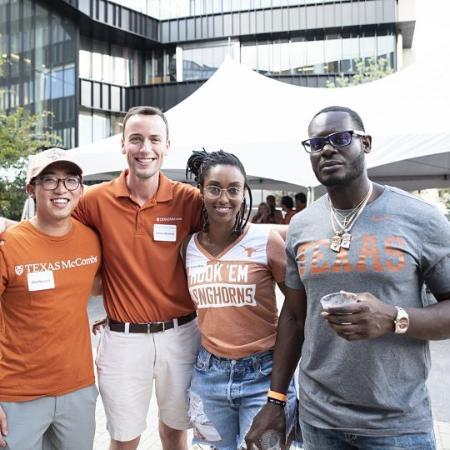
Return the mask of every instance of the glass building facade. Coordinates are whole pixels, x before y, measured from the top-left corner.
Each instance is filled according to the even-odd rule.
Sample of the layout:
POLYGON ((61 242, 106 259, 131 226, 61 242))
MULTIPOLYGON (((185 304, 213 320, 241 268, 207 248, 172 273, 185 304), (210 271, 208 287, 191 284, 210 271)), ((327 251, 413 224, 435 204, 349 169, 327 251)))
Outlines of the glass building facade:
POLYGON ((338 35, 330 35, 323 39, 308 40, 304 38, 295 38, 287 40, 245 42, 241 48, 241 62, 253 69, 265 75, 273 75, 328 74, 351 73, 355 71, 357 62, 362 61, 368 64, 372 59, 386 58, 388 67, 394 69, 395 65, 396 37, 392 34, 378 36, 374 34, 373 36, 365 36, 345 37, 338 35))
POLYGON ((20 106, 25 106, 32 112, 50 111, 54 114, 48 117, 49 124, 68 146, 75 145, 77 121, 76 113, 77 77, 77 63, 78 59, 77 44, 78 31, 76 25, 70 18, 59 15, 43 4, 30 0, 0 0, 0 53, 2 57, 2 76, 0 80, 0 108, 6 111, 20 106))
MULTIPOLYGON (((186 45, 182 47, 182 77, 183 81, 192 80, 206 80, 216 71, 227 56, 239 60, 239 52, 231 41, 215 41, 211 43, 186 45)), ((238 44, 238 50, 239 48, 239 41, 238 44)))
POLYGON ((231 41, 189 45, 182 47, 183 74, 182 80, 208 79, 220 65, 226 56, 230 56, 256 71, 268 76, 279 75, 313 75, 325 74, 338 75, 342 73, 352 74, 356 69, 356 63, 360 61, 368 65, 374 59, 384 58, 387 62, 387 68, 395 69, 396 36, 392 34, 381 35, 346 37, 334 34, 321 39, 310 40, 304 37, 272 40, 254 40, 238 43, 237 49, 231 41))
POLYGON ((415 22, 398 22, 398 0, 62 0, 0 0, 0 53, 3 62, 0 83, 0 108, 7 111, 23 105, 32 112, 50 111, 49 125, 61 136, 66 147, 73 147, 101 139, 120 131, 122 117, 127 109, 138 104, 155 104, 165 110, 175 105, 193 92, 214 73, 228 56, 265 75, 302 86, 325 86, 327 81, 335 81, 340 74, 351 76, 359 62, 367 64, 374 59, 385 58, 388 68, 398 70, 399 52, 411 45, 415 22))
MULTIPOLYGON (((114 3, 120 4, 136 11, 152 16, 161 20, 192 16, 197 16, 211 14, 219 14, 226 12, 254 10, 268 8, 276 8, 318 3, 317 0, 114 0, 114 3)), ((337 0, 322 0, 321 3, 331 3, 337 0)))
POLYGON ((91 39, 81 35, 80 43, 79 60, 79 77, 124 86, 139 84, 142 80, 140 76, 141 57, 139 50, 112 44, 108 42, 91 39))

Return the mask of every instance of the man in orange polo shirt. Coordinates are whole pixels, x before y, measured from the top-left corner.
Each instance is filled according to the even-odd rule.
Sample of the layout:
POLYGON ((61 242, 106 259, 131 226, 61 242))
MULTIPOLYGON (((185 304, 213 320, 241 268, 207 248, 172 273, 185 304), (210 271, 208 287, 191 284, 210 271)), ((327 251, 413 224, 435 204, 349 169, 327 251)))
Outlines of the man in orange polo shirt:
POLYGON ((104 301, 108 317, 108 324, 100 340, 96 362, 98 370, 99 386, 107 418, 107 426, 111 436, 111 450, 137 448, 140 437, 146 426, 146 419, 154 382, 159 411, 159 430, 163 448, 169 450, 187 450, 186 430, 189 426, 187 393, 199 344, 199 337, 193 304, 188 293, 185 273, 179 254, 181 242, 189 234, 198 229, 202 202, 198 189, 169 179, 159 170, 170 147, 167 120, 159 109, 151 107, 134 107, 126 114, 123 125, 122 152, 127 156, 128 168, 117 179, 91 187, 80 202, 75 217, 98 232, 102 240, 104 301))
POLYGON ((0 446, 13 450, 39 450, 46 448, 73 450, 92 450, 95 430, 95 406, 98 392, 94 382, 91 342, 87 310, 87 304, 94 278, 100 264, 100 243, 95 232, 70 217, 82 194, 81 168, 66 157, 66 152, 60 149, 50 149, 35 156, 27 181, 27 192, 36 202, 36 216, 7 230, 3 235, 5 242, 0 248, 0 446))

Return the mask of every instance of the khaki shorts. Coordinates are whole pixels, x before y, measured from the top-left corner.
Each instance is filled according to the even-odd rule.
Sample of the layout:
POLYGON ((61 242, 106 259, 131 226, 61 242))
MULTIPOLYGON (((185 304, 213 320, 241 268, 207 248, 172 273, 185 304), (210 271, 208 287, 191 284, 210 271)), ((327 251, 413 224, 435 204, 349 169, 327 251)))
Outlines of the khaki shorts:
POLYGON ((149 334, 116 332, 106 328, 102 334, 98 345, 96 361, 99 387, 107 419, 107 427, 112 439, 119 441, 129 441, 141 435, 146 427, 146 420, 154 382, 160 420, 169 427, 180 430, 189 429, 188 404, 188 393, 194 365, 200 344, 200 337, 196 319, 188 323, 162 332, 149 334))
POLYGON ((55 397, 44 397, 29 401, 21 402, 4 402, 0 403, 6 414, 8 426, 8 434, 5 438, 8 450, 92 450, 95 431, 95 410, 98 391, 96 385, 92 385, 67 394, 55 397))

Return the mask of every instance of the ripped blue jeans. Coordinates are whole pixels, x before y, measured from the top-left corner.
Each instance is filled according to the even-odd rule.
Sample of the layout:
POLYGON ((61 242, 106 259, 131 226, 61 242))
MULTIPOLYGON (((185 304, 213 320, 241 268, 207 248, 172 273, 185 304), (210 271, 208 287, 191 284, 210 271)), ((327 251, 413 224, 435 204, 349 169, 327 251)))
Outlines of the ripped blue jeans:
MULTIPOLYGON (((269 388, 272 369, 272 351, 255 354, 245 358, 234 360, 216 357, 202 347, 198 355, 193 374, 190 391, 190 398, 189 415, 194 428, 194 444, 208 444, 213 448, 224 450, 235 450, 244 445, 244 438, 250 427, 254 417, 267 402, 267 392, 269 388)), ((286 413, 287 433, 293 427, 297 416, 297 401, 294 385, 292 381, 288 394, 288 403, 285 409, 286 413)))

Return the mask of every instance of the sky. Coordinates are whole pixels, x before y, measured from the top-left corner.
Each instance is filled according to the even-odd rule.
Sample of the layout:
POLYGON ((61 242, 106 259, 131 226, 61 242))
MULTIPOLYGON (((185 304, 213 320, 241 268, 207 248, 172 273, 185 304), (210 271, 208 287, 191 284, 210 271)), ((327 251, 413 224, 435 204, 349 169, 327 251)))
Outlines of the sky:
MULTIPOLYGON (((450 44, 450 34, 448 31, 448 22, 450 18, 450 0, 415 0, 415 9, 416 25, 414 35, 413 45, 417 58, 430 58, 430 51, 437 57, 444 50, 447 55, 450 44)), ((408 2, 413 0, 405 0, 408 2)))

